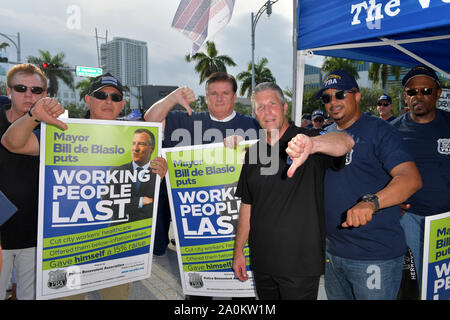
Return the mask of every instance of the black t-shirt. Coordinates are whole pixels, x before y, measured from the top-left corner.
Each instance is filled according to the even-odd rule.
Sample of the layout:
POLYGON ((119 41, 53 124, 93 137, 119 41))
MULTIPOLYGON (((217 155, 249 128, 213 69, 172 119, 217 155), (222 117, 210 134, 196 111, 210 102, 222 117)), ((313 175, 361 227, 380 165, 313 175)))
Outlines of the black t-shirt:
POLYGON ((292 178, 287 178, 287 171, 290 166, 291 160, 285 152, 288 143, 296 134, 301 133, 310 136, 318 135, 320 131, 301 128, 291 125, 272 149, 263 138, 250 148, 246 155, 245 163, 243 167, 236 192, 236 196, 242 197, 242 203, 251 204, 250 230, 249 239, 251 265, 254 271, 272 274, 282 274, 286 276, 317 276, 324 273, 325 240, 324 209, 323 202, 323 184, 325 171, 329 168, 339 169, 343 167, 345 162, 345 157, 336 158, 320 154, 310 155, 306 162, 298 168, 292 178), (278 160, 279 164, 275 174, 269 175, 261 175, 261 168, 270 166, 265 158, 258 153, 261 147, 274 151, 279 150, 278 160), (255 151, 258 156, 256 165, 250 162, 255 151))
MULTIPOLYGON (((0 189, 5 195, 19 210, 0 228, 1 238, 1 244, 3 249, 22 249, 36 246, 37 240, 38 195, 39 167, 39 157, 35 156, 28 156, 11 153, 0 144, 0 189)), ((0 139, 10 125, 5 113, 5 108, 0 108, 0 139)))

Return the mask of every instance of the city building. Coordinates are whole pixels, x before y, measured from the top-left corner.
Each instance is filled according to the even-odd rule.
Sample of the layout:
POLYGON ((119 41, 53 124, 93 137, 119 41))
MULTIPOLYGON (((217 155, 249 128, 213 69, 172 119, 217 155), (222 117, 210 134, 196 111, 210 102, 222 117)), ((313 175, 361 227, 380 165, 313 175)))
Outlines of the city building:
POLYGON ((114 37, 113 40, 101 45, 101 64, 104 72, 109 72, 120 80, 121 84, 131 87, 145 85, 148 83, 148 54, 147 43, 142 41, 119 37, 114 37))

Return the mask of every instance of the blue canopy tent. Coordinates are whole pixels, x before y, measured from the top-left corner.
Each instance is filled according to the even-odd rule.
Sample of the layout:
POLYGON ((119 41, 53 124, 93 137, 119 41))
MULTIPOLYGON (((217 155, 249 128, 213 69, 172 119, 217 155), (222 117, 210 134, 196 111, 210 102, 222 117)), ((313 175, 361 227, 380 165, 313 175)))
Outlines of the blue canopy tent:
POLYGON ((295 66, 294 85, 296 89, 295 104, 295 121, 299 126, 302 110, 305 57, 313 54, 345 58, 408 67, 412 67, 419 64, 427 65, 446 77, 450 77, 450 0, 389 0, 371 0, 367 1, 357 0, 330 0, 326 1, 308 0, 294 0, 294 5, 297 4, 296 13, 297 36, 294 36, 297 48, 295 66))

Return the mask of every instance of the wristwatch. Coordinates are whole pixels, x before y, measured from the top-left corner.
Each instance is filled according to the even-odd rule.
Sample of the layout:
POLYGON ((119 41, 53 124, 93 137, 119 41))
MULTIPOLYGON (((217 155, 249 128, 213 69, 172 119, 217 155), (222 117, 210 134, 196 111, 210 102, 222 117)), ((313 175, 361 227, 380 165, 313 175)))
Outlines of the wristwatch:
POLYGON ((374 204, 375 208, 374 214, 375 213, 380 209, 379 207, 379 203, 378 198, 376 194, 367 194, 363 196, 361 200, 364 202, 372 202, 374 204))

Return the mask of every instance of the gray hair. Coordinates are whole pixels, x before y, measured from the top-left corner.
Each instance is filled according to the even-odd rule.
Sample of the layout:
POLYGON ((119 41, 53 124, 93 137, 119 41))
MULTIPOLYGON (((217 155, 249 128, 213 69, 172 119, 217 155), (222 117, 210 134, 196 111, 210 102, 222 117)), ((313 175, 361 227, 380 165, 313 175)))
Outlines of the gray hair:
POLYGON ((264 82, 259 84, 255 87, 255 88, 252 94, 251 100, 252 108, 255 109, 255 97, 258 93, 263 91, 270 90, 275 91, 276 94, 282 105, 286 104, 285 103, 285 100, 284 95, 282 90, 276 83, 272 82, 264 82))

